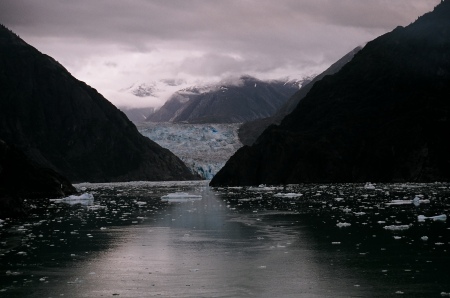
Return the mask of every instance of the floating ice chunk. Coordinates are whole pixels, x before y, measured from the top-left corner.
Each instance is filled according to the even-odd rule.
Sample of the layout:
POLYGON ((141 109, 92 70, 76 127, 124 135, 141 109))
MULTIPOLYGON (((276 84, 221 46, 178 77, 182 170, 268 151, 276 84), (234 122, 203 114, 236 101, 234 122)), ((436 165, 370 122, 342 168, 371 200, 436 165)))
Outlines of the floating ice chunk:
POLYGON ((294 198, 299 197, 304 195, 300 193, 278 193, 274 195, 274 197, 289 198, 294 198))
POLYGON ((87 209, 93 211, 99 210, 106 209, 106 206, 96 205, 92 205, 94 206, 87 206, 87 209))
POLYGON ((396 291, 395 294, 404 294, 404 292, 402 291, 396 291))
POLYGON ((355 212, 354 215, 359 216, 367 214, 364 212, 355 212))
POLYGON ((445 221, 447 220, 447 216, 444 214, 440 215, 428 217, 424 216, 425 215, 420 215, 418 216, 418 220, 419 222, 423 222, 427 219, 430 219, 434 221, 445 221))
POLYGON ((450 291, 449 293, 445 292, 441 292, 440 295, 444 297, 450 297, 450 291))
POLYGON ((335 198, 334 200, 338 202, 342 201, 345 199, 343 198, 335 198))
POLYGON ((61 199, 50 199, 51 202, 60 203, 64 203, 72 205, 78 204, 85 205, 90 205, 93 203, 94 197, 92 194, 88 193, 84 193, 84 194, 78 196, 74 195, 69 196, 61 199))
POLYGON ((340 242, 332 242, 333 245, 340 245, 342 243, 340 242))
POLYGON ((417 196, 412 200, 393 200, 390 202, 386 203, 387 206, 398 205, 408 205, 413 204, 416 206, 418 206, 423 203, 430 203, 430 200, 426 199, 419 199, 421 198, 417 196))
POLYGON ((366 189, 373 190, 375 189, 375 185, 369 182, 367 182, 364 187, 366 189))
POLYGON ((422 235, 421 240, 426 241, 429 239, 427 236, 423 236, 422 235))
POLYGON ((202 198, 202 196, 198 195, 194 195, 182 192, 177 192, 175 193, 171 193, 161 197, 161 200, 169 202, 181 202, 192 201, 201 200, 202 198))
POLYGON ((384 226, 383 228, 387 230, 396 231, 406 230, 410 228, 410 225, 392 225, 388 226, 384 226))
POLYGON ((336 224, 336 226, 342 228, 343 227, 347 227, 352 226, 350 225, 352 224, 348 223, 343 222, 345 223, 340 223, 340 222, 336 224))

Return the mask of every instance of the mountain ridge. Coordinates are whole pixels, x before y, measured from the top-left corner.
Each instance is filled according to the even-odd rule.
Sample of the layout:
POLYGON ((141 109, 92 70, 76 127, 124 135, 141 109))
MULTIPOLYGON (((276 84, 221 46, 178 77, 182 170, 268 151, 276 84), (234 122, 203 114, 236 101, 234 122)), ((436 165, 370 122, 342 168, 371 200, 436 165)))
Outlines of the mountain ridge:
POLYGON ((241 148, 211 181, 212 186, 304 183, 365 182, 403 182, 408 181, 429 182, 450 180, 450 160, 447 153, 450 149, 449 93, 450 89, 450 1, 443 1, 431 12, 426 14, 407 27, 398 27, 368 43, 359 53, 336 74, 325 77, 314 85, 292 113, 285 117, 279 126, 271 126, 261 135, 256 144, 241 148))
POLYGON ((226 81, 211 85, 199 86, 195 86, 177 91, 160 109, 146 119, 153 122, 198 123, 238 123, 259 118, 267 117, 273 114, 294 92, 298 90, 300 84, 307 80, 294 81, 281 81, 275 80, 263 81, 250 76, 241 76, 240 78, 226 81))

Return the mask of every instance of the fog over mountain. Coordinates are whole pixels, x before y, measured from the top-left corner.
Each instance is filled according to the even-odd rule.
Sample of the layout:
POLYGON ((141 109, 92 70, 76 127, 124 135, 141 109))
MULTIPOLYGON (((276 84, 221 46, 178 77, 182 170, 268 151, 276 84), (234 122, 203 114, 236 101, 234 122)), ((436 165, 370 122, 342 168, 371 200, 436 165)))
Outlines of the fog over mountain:
POLYGON ((393 29, 398 25, 408 25, 437 4, 440 0, 398 0, 394 1, 378 0, 365 1, 357 0, 282 0, 216 1, 194 0, 149 1, 141 0, 126 1, 114 0, 105 1, 11 0, 1 0, 0 5, 0 21, 42 52, 53 57, 63 65, 77 78, 92 86, 117 106, 143 107, 147 106, 160 107, 171 94, 167 94, 163 97, 138 97, 119 91, 137 82, 158 82, 162 80, 179 80, 187 82, 180 89, 193 85, 215 82, 231 75, 238 76, 247 74, 262 80, 279 78, 288 76, 294 79, 321 72, 355 47, 393 29))

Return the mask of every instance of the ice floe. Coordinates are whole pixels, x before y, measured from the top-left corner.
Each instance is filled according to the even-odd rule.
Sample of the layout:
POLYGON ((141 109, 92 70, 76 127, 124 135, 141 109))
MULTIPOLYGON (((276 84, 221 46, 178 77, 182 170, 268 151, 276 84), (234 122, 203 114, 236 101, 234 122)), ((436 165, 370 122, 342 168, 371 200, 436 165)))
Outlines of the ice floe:
POLYGON ((418 220, 419 222, 423 222, 427 219, 429 219, 435 221, 445 221, 447 220, 447 216, 444 214, 440 215, 438 215, 429 217, 423 216, 425 215, 420 215, 418 216, 418 220))
POLYGON ((274 197, 289 198, 295 198, 300 197, 304 194, 298 193, 278 193, 274 195, 274 197))
POLYGON ((430 203, 430 200, 426 199, 420 199, 420 198, 416 196, 413 200, 393 200, 385 204, 388 206, 399 205, 406 205, 415 204, 413 205, 418 206, 421 204, 426 203, 430 203))
POLYGON ((183 192, 177 192, 175 193, 171 193, 161 197, 162 202, 163 201, 172 202, 180 202, 195 201, 203 199, 201 195, 196 195, 190 194, 183 192))
POLYGON ((352 225, 349 223, 344 222, 342 223, 340 222, 336 224, 336 226, 341 228, 344 227, 348 227, 352 225))
POLYGON ((410 225, 390 225, 388 226, 384 226, 383 228, 387 230, 395 231, 399 231, 406 230, 410 228, 410 225))
POLYGON ((80 204, 83 205, 90 205, 92 204, 94 200, 94 196, 90 193, 85 193, 78 196, 76 195, 72 195, 64 198, 58 199, 50 199, 51 202, 60 203, 64 203, 72 205, 80 204))

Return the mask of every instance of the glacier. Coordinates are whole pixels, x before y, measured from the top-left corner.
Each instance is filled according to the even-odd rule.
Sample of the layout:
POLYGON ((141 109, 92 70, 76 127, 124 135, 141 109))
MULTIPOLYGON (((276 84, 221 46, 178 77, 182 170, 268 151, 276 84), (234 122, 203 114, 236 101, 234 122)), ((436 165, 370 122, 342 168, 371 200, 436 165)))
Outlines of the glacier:
POLYGON ((224 165, 227 161, 242 145, 238 137, 238 130, 241 124, 240 123, 224 124, 198 124, 170 123, 166 122, 160 123, 146 122, 144 123, 137 123, 136 125, 140 133, 157 143, 161 146, 168 149, 177 156, 190 168, 192 172, 197 173, 206 180, 210 180, 224 165))

